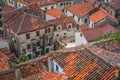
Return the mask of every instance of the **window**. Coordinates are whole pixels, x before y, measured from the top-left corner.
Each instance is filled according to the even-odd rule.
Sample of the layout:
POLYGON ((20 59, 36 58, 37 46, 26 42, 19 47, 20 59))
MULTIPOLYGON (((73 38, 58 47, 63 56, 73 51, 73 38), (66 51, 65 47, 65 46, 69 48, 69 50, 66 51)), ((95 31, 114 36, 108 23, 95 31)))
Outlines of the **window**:
POLYGON ((64 3, 60 3, 60 6, 64 5, 62 4, 64 3))
POLYGON ((58 27, 58 30, 62 29, 60 28, 62 27, 58 27))
POLYGON ((36 33, 36 36, 39 36, 40 34, 38 30, 36 33))
POLYGON ((2 11, 1 7, 0 9, 0 13, 2 11))
POLYGON ((73 16, 74 17, 75 17, 74 13, 73 16))
POLYGON ((59 35, 60 34, 55 35, 58 37, 59 35))
POLYGON ((59 72, 59 68, 57 64, 56 67, 56 71, 59 72))
POLYGON ((85 23, 87 23, 87 19, 85 19, 85 23))
POLYGON ((80 35, 82 38, 82 33, 80 35))
POLYGON ((21 6, 19 3, 19 8, 21 6))
POLYGON ((68 4, 71 5, 71 2, 68 4))
POLYGON ((55 7, 53 6, 50 8, 53 9, 55 7))
POLYGON ((26 34, 26 39, 30 39, 30 34, 26 34))
POLYGON ((71 29, 71 25, 68 25, 68 29, 71 29))
POLYGON ((10 0, 9 0, 9 4, 10 2, 10 0))
POLYGON ((63 34, 66 35, 66 33, 63 34))
POLYGON ((50 28, 48 28, 48 33, 50 33, 50 28))
POLYGON ((62 9, 62 12, 64 12, 64 9, 62 9))
POLYGON ((2 21, 0 21, 0 27, 2 27, 2 21))
POLYGON ((27 46, 28 51, 31 47, 30 45, 27 45, 27 46))
POLYGON ((40 42, 37 42, 37 46, 40 46, 40 42))
POLYGON ((47 7, 44 9, 47 10, 47 7))
POLYGON ((47 29, 45 29, 45 33, 47 33, 47 29))
POLYGON ((94 25, 92 23, 92 28, 94 28, 94 25))
POLYGON ((80 17, 78 17, 78 21, 80 21, 80 17))
POLYGON ((68 2, 65 4, 68 5, 68 2))
POLYGON ((11 1, 11 4, 13 4, 13 1, 11 1))

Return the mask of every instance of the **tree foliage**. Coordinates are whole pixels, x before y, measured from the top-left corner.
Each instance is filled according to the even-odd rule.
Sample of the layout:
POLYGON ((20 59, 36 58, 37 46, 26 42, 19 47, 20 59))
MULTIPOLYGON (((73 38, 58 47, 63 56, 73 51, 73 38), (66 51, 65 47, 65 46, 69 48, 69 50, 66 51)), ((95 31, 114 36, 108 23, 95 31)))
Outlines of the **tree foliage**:
POLYGON ((19 58, 19 62, 22 63, 20 62, 24 62, 30 59, 29 58, 29 57, 25 55, 21 55, 19 58))
POLYGON ((97 38, 96 40, 108 39, 112 39, 113 38, 117 40, 120 45, 120 31, 117 32, 113 34, 111 33, 104 35, 103 35, 97 38))

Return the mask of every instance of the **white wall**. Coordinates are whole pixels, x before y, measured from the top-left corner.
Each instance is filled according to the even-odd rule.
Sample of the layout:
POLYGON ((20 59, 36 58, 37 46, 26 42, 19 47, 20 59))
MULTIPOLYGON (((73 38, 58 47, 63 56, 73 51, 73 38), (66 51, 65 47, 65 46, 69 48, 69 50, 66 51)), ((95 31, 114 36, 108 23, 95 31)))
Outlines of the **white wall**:
POLYGON ((64 9, 66 6, 70 6, 70 3, 72 6, 73 2, 74 1, 65 1, 57 3, 57 8, 62 9, 64 9), (66 4, 61 6, 61 3, 64 4, 66 4), (67 4, 68 2, 68 5, 67 4))
POLYGON ((20 8, 25 6, 27 6, 19 2, 17 2, 17 8, 20 8))
MULTIPOLYGON (((43 36, 44 33, 45 35, 45 28, 41 29, 31 32, 27 32, 30 34, 30 39, 26 39, 26 35, 27 33, 19 35, 18 36, 20 45, 20 49, 21 51, 20 51, 22 54, 22 49, 25 48, 27 51, 27 53, 31 53, 32 51, 32 49, 27 50, 27 45, 30 44, 31 46, 31 39, 36 39, 32 42, 36 42, 40 41, 41 43, 42 44, 43 44, 43 40, 38 39, 43 36), (39 31, 40 32, 40 36, 36 36, 36 31, 39 31)), ((49 35, 50 38, 52 34, 53 36, 52 32, 53 34, 53 26, 52 26, 48 28, 51 28, 51 33, 46 34, 49 35)), ((52 49, 53 51, 53 46, 48 46, 47 47, 48 48, 49 47, 51 52, 52 49)), ((41 50, 41 48, 40 50, 37 46, 37 51, 41 50)))
MULTIPOLYGON (((78 16, 74 14, 74 17, 73 17, 76 22, 76 23, 80 25, 85 24, 85 20, 86 18, 88 22, 88 18, 89 14, 85 16, 82 18, 81 18, 78 16), (80 18, 79 22, 78 19, 78 18, 80 18)), ((65 14, 68 16, 73 16, 73 13, 67 10, 66 9, 65 14)), ((87 21, 86 25, 88 23, 87 21)))
POLYGON ((15 3, 14 0, 7 0, 7 4, 10 6, 15 7, 15 3))
POLYGON ((9 51, 9 43, 0 41, 0 48, 7 48, 9 51))
POLYGON ((73 28, 76 26, 72 26, 74 25, 70 23, 67 25, 66 26, 65 30, 64 28, 63 30, 61 25, 56 26, 56 29, 58 30, 54 31, 54 41, 56 41, 56 39, 60 39, 59 40, 64 38, 65 37, 69 37, 67 38, 71 37, 74 37, 76 28, 73 28), (71 25, 71 29, 67 29, 68 25, 71 25), (63 34, 66 33, 66 35, 63 34), (59 29, 60 26, 60 31, 59 29), (60 36, 57 36, 58 35, 60 36))
POLYGON ((56 18, 48 14, 46 14, 46 20, 51 20, 56 19, 56 18))
POLYGON ((76 46, 84 44, 87 44, 87 40, 85 38, 83 33, 81 32, 75 32, 75 44, 76 46))
POLYGON ((53 64, 54 68, 53 66, 54 73, 55 72, 59 74, 66 74, 62 71, 64 70, 58 65, 60 64, 57 64, 55 60, 53 60, 53 64), (59 68, 59 72, 56 71, 56 64, 59 68))
POLYGON ((56 4, 52 4, 52 5, 42 6, 41 9, 44 10, 45 10, 46 7, 48 9, 46 10, 52 9, 52 6, 55 8, 57 8, 57 5, 56 4))

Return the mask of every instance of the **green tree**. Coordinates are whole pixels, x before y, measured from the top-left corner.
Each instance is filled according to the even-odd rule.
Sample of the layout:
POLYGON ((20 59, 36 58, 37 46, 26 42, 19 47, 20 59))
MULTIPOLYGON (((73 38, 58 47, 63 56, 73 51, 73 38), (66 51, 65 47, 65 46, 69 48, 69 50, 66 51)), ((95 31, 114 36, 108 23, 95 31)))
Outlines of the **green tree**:
POLYGON ((29 58, 29 57, 25 55, 21 55, 19 58, 19 62, 22 63, 20 62, 24 62, 30 59, 29 58))
POLYGON ((117 40, 120 45, 120 31, 117 32, 112 34, 113 33, 111 33, 104 35, 101 36, 96 39, 97 41, 100 40, 105 39, 109 39, 113 38, 117 40))

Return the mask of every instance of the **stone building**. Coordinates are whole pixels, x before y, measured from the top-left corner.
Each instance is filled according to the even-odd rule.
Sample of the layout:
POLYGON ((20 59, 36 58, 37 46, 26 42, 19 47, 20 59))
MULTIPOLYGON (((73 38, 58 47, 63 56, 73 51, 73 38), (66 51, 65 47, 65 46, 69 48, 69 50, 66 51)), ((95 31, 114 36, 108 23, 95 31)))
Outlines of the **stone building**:
POLYGON ((30 57, 31 58, 33 57, 33 53, 36 55, 34 56, 42 55, 47 53, 53 50, 53 44, 52 40, 53 34, 53 28, 54 28, 52 24, 46 21, 40 19, 40 17, 38 16, 33 15, 25 12, 19 9, 20 10, 15 10, 9 13, 4 14, 6 21, 4 24, 5 29, 6 33, 6 37, 10 42, 10 49, 14 52, 15 52, 18 57, 21 54, 28 54, 30 57))

